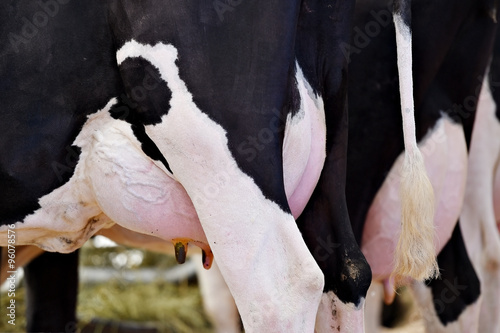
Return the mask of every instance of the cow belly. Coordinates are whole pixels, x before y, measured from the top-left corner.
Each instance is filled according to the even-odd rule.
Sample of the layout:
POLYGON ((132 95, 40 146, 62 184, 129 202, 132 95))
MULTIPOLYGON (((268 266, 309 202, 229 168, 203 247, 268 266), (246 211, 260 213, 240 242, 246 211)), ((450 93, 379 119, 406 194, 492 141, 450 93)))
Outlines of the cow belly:
MULTIPOLYGON (((435 193, 435 213, 434 217, 436 229, 434 241, 436 253, 439 253, 449 239, 459 216, 463 201, 467 167, 467 159, 466 146, 462 126, 453 123, 449 118, 443 117, 437 122, 435 127, 420 144, 427 171, 435 193)), ((392 167, 388 176, 376 196, 368 212, 362 239, 362 249, 372 269, 375 278, 385 278, 391 274, 393 266, 393 257, 399 236, 401 219, 400 218, 401 210, 399 196, 399 188, 400 180, 399 175, 404 155, 400 155, 392 167)))

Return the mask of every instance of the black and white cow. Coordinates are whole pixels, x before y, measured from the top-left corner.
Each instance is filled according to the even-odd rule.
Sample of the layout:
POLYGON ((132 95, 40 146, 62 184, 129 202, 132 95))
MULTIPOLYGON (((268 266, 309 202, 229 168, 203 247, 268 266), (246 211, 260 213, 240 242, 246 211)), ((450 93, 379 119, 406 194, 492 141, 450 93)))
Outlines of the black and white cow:
MULTIPOLYGON (((413 286, 424 309, 424 317, 430 332, 457 330, 467 332, 477 331, 477 312, 480 287, 478 278, 468 257, 460 228, 456 223, 460 215, 465 194, 467 170, 467 149, 469 145, 477 102, 483 76, 491 54, 493 37, 496 29, 496 2, 484 1, 466 1, 459 4, 453 1, 412 1, 413 69, 417 134, 428 173, 436 195, 434 217, 436 232, 434 241, 441 277, 413 286)), ((397 54, 394 39, 395 31, 390 23, 390 1, 358 1, 355 14, 353 43, 351 47, 349 94, 349 142, 346 192, 349 212, 355 235, 372 269, 375 279, 385 281, 388 301, 393 297, 393 284, 390 275, 393 267, 392 254, 396 246, 400 222, 398 189, 401 176, 399 172, 403 147, 403 135, 400 126, 397 54)))
MULTIPOLYGON (((70 252, 80 247, 94 233, 115 224, 174 243, 178 260, 184 259, 188 242, 204 250, 204 267, 211 267, 212 250, 241 314, 246 331, 311 332, 316 324, 317 331, 362 331, 362 304, 372 275, 351 230, 344 192, 347 138, 347 52, 341 46, 349 43, 353 1, 251 1, 177 3, 154 0, 137 3, 132 1, 76 2, 50 0, 2 4, 2 73, 4 78, 0 98, 3 104, 0 175, 2 189, 0 245, 8 245, 7 236, 14 233, 16 244, 33 244, 50 251, 70 252), (312 199, 298 224, 293 219, 300 215, 312 194, 312 199)), ((428 226, 419 226, 433 210, 428 184, 415 142, 413 112, 403 112, 409 174, 413 177, 402 196, 407 199, 403 215, 405 232, 399 258, 401 265, 398 275, 420 278, 435 274, 434 248, 429 249, 428 226), (410 191, 419 188, 415 201, 410 191)), ((404 4, 396 7, 404 110, 412 111, 409 12, 404 4)))
MULTIPOLYGON (((310 83, 300 68, 311 63, 338 83, 333 92, 339 93, 344 68, 333 62, 324 70, 310 58, 295 56, 295 48, 301 2, 232 2, 233 6, 217 2, 182 3, 153 1, 137 3, 131 1, 103 2, 30 2, 2 3, 2 103, 1 176, 2 245, 7 245, 7 232, 15 232, 16 244, 34 244, 50 251, 71 252, 101 228, 117 223, 134 231, 154 235, 174 243, 181 258, 188 242, 200 246, 206 253, 205 265, 209 268, 212 250, 237 303, 247 331, 312 331, 323 286, 323 275, 304 243, 293 216, 299 214, 316 184, 325 156, 325 126, 322 106, 323 80, 310 83)), ((336 30, 329 32, 330 42, 347 41, 352 3, 340 1, 322 5, 326 8, 314 17, 334 21, 336 30)), ((331 111, 342 117, 343 107, 331 111)))

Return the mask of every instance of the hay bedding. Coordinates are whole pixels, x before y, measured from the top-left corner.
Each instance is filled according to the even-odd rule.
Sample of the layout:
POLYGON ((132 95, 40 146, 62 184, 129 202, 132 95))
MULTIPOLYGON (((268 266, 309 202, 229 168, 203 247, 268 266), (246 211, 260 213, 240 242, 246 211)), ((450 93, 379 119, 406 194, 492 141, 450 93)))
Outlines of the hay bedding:
MULTIPOLYGON (((178 333, 211 333, 213 330, 203 312, 200 295, 197 286, 186 283, 176 285, 159 281, 147 284, 137 283, 125 283, 116 279, 105 284, 93 285, 81 285, 78 304, 79 327, 82 333, 129 332, 138 332, 147 333, 151 332, 178 333)), ((25 332, 24 307, 24 290, 21 286, 16 292, 16 297, 17 314, 15 327, 8 324, 4 318, 0 321, 0 332, 25 332)), ((389 329, 383 329, 381 333, 425 333, 423 325, 417 313, 413 312, 400 327, 389 329)), ((6 294, 1 294, 1 307, 5 308, 9 300, 6 294)))
MULTIPOLYGON (((140 281, 128 282, 120 279, 119 269, 138 269, 146 267, 156 267, 159 271, 163 271, 173 265, 177 265, 174 258, 145 251, 140 255, 141 261, 129 260, 137 257, 137 250, 124 247, 98 248, 92 246, 92 242, 88 242, 81 250, 80 265, 106 268, 113 267, 117 269, 117 277, 102 284, 80 284, 79 290, 77 314, 79 319, 79 329, 89 326, 83 332, 119 332, 116 323, 127 323, 126 327, 140 327, 135 331, 147 332, 141 327, 151 327, 156 328, 156 332, 174 333, 191 333, 195 332, 204 333, 212 332, 210 325, 203 312, 200 293, 197 286, 187 281, 177 284, 170 283, 157 280, 152 283, 144 283, 140 281), (118 257, 126 260, 112 260, 118 257), (111 320, 115 324, 108 324, 111 320)), ((16 326, 8 325, 4 310, 0 311, 2 315, 0 319, 0 333, 15 332, 25 332, 26 324, 24 316, 25 308, 24 300, 25 292, 22 283, 16 290, 16 326)), ((0 308, 5 309, 10 299, 4 294, 0 294, 0 308)))
POLYGON ((157 282, 149 284, 135 283, 131 284, 114 281, 103 285, 82 287, 79 295, 78 316, 82 322, 89 322, 97 317, 117 321, 129 321, 146 323, 151 327, 156 327, 159 332, 175 332, 182 333, 201 332, 211 332, 210 325, 203 312, 201 304, 201 298, 197 287, 184 284, 177 286, 169 283, 157 282))
MULTIPOLYGON (((78 305, 79 329, 84 328, 88 323, 93 322, 84 332, 103 332, 102 323, 111 321, 115 323, 124 322, 134 323, 122 326, 139 327, 156 327, 156 332, 173 333, 191 333, 195 332, 204 333, 212 332, 210 325, 203 312, 200 295, 197 286, 185 284, 177 285, 159 282, 145 284, 139 283, 124 283, 116 279, 105 284, 80 286, 78 305), (96 325, 95 318, 99 318, 96 325), (94 330, 88 330, 91 326, 94 330)), ((23 287, 19 287, 16 291, 16 325, 12 327, 2 315, 0 322, 0 332, 25 332, 26 326, 24 315, 25 308, 24 303, 25 292, 23 287)), ((2 294, 0 305, 3 309, 7 306, 9 299, 6 294, 2 294)), ((110 331, 119 332, 115 328, 110 331)), ((144 328, 137 331, 145 332, 144 328)))

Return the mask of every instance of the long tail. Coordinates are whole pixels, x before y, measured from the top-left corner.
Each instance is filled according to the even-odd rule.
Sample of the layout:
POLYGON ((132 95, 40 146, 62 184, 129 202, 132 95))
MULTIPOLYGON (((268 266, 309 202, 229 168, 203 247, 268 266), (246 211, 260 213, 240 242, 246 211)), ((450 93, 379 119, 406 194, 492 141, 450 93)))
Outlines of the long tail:
POLYGON ((423 158, 416 142, 413 94, 412 65, 411 5, 411 0, 395 0, 394 11, 394 20, 396 31, 397 52, 403 126, 405 154, 401 175, 401 184, 400 191, 402 211, 402 228, 395 255, 395 265, 393 274, 397 280, 404 277, 410 277, 420 281, 439 275, 434 245, 434 194, 432 186, 427 176, 423 158))

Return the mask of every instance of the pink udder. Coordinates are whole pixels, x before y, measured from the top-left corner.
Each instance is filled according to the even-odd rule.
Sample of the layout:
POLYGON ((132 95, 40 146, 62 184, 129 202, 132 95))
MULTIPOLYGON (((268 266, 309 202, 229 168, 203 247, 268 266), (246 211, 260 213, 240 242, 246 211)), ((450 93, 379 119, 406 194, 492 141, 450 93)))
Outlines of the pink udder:
MULTIPOLYGON (((445 118, 440 120, 433 131, 423 142, 420 146, 424 159, 429 178, 434 188, 435 200, 435 220, 436 231, 434 242, 437 254, 441 250, 449 239, 460 214, 464 197, 467 166, 467 153, 462 127, 454 124, 449 120, 445 118)), ((372 269, 375 279, 386 279, 392 272, 395 249, 398 241, 401 221, 400 217, 399 180, 398 172, 402 166, 402 154, 395 163, 375 198, 368 212, 362 240, 362 249, 372 269)))

